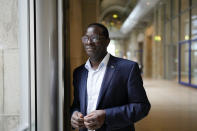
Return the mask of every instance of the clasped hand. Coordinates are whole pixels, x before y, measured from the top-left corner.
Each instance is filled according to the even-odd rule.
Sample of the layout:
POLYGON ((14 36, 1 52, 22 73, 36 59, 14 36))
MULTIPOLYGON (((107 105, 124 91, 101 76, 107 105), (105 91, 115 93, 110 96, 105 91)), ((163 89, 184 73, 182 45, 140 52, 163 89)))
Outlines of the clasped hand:
POLYGON ((77 111, 74 112, 71 118, 71 125, 75 128, 81 129, 79 128, 85 128, 85 127, 90 130, 95 130, 99 128, 103 125, 105 118, 105 111, 103 110, 96 110, 92 112, 84 117, 83 114, 77 111))

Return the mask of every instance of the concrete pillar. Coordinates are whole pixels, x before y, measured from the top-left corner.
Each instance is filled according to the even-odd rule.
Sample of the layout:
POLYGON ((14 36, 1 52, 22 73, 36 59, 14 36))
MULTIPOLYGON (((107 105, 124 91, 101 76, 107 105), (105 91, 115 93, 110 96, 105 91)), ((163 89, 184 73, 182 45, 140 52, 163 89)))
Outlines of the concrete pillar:
POLYGON ((19 56, 18 35, 18 0, 0 0, 0 53, 0 130, 3 131, 17 130, 18 126, 19 126, 20 112, 20 97, 19 74, 19 56))

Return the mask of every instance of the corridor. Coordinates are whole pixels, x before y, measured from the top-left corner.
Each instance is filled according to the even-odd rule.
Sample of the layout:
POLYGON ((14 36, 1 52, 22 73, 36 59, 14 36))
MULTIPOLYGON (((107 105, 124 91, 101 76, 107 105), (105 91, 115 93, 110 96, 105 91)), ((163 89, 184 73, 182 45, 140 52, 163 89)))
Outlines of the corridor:
MULTIPOLYGON (((89 57, 84 50, 82 38, 95 38, 93 44, 100 42, 102 44, 105 39, 102 33, 95 35, 95 37, 89 36, 85 33, 87 26, 91 23, 100 23, 107 27, 109 34, 110 41, 107 52, 114 56, 137 62, 144 79, 144 85, 149 99, 152 106, 149 115, 142 120, 136 123, 136 131, 197 131, 197 0, 0 0, 1 13, 0 18, 0 131, 72 131, 70 121, 70 107, 74 98, 73 75, 74 69, 85 63, 89 57)), ((88 86, 84 84, 84 87, 88 86)))
POLYGON ((144 119, 136 124, 136 130, 139 131, 196 131, 197 127, 196 120, 197 122, 197 90, 193 88, 183 86, 174 81, 161 80, 145 79, 144 82, 144 86, 152 106, 151 110, 148 116, 144 119))

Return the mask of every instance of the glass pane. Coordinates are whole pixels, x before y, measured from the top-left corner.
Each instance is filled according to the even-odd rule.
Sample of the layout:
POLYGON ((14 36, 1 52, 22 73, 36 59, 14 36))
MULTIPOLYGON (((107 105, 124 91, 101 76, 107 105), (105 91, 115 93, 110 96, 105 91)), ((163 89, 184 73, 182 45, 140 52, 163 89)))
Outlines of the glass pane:
POLYGON ((178 18, 174 18, 176 19, 173 19, 172 24, 172 42, 173 44, 177 44, 178 42, 178 33, 179 35, 178 30, 178 18))
POLYGON ((191 35, 192 39, 196 39, 197 37, 197 8, 193 8, 195 9, 192 9, 192 23, 191 27, 192 25, 191 29, 193 30, 191 30, 192 36, 191 35))
POLYGON ((173 74, 172 75, 174 79, 178 80, 178 44, 173 44, 172 47, 172 51, 171 49, 172 53, 171 55, 173 62, 171 63, 173 64, 169 66, 172 66, 173 72, 172 71, 173 74))
POLYGON ((183 11, 189 8, 189 0, 181 0, 181 11, 183 11))
POLYGON ((189 80, 189 64, 188 66, 189 62, 189 44, 185 43, 187 44, 182 44, 181 47, 181 82, 187 82, 188 84, 189 80))
POLYGON ((191 84, 197 85, 197 42, 193 42, 191 46, 191 84))
POLYGON ((178 15, 179 4, 179 0, 172 0, 172 13, 173 17, 178 15))
POLYGON ((181 17, 181 41, 188 40, 189 40, 189 12, 184 13, 181 17))

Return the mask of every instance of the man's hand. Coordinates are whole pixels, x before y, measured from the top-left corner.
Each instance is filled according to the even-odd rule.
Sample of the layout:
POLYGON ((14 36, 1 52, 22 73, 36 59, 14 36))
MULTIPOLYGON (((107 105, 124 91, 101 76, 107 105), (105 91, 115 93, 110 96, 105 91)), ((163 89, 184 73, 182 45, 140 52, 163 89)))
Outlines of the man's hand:
POLYGON ((73 128, 78 128, 76 129, 84 128, 85 127, 84 123, 84 119, 83 114, 77 111, 75 111, 72 115, 71 120, 71 124, 73 128))
POLYGON ((105 110, 96 110, 92 112, 91 113, 84 117, 84 121, 85 127, 89 129, 90 130, 95 130, 99 128, 103 125, 105 118, 105 113, 106 115, 105 110))

